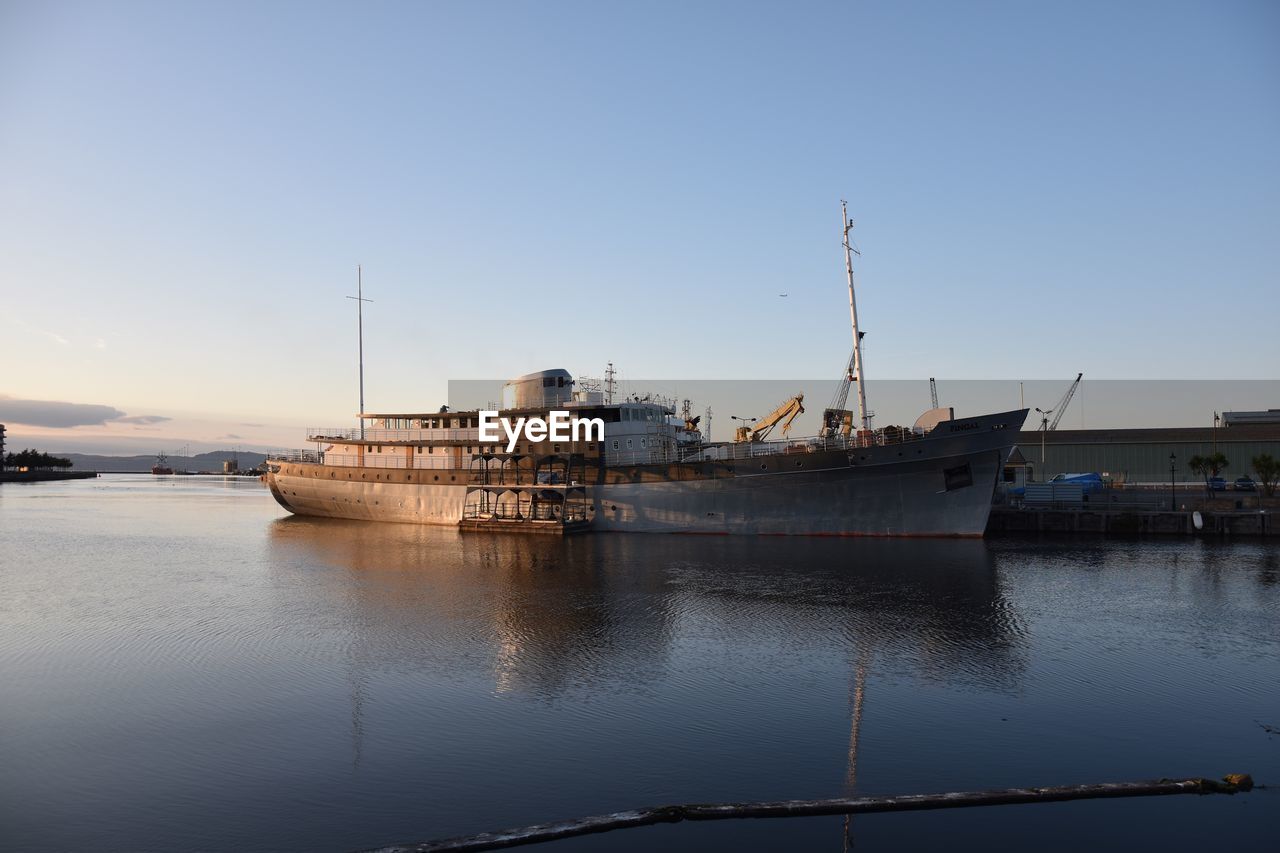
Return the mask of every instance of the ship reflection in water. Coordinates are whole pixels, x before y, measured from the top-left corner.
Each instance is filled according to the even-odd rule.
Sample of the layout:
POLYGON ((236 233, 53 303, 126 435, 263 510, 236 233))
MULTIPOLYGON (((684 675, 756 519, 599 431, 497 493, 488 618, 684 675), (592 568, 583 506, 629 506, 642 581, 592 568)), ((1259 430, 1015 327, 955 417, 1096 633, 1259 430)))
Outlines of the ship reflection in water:
POLYGON ((353 639, 384 666, 428 669, 484 657, 498 693, 514 691, 550 699, 578 690, 614 686, 631 691, 666 678, 701 640, 708 655, 746 656, 766 668, 813 667, 812 655, 855 661, 879 655, 925 679, 957 680, 998 690, 1015 690, 1024 665, 1018 650, 1025 628, 999 589, 991 554, 983 541, 805 539, 641 536, 586 537, 567 541, 517 536, 462 537, 450 531, 291 516, 275 522, 270 530, 275 566, 316 573, 347 612, 353 639))

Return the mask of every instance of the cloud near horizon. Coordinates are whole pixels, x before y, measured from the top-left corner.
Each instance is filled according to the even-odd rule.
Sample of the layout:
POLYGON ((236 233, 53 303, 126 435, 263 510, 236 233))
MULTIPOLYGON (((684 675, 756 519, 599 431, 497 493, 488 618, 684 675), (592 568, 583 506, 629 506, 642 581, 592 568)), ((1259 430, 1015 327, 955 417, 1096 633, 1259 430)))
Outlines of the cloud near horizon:
POLYGON ((80 426, 100 426, 109 421, 125 418, 126 413, 111 406, 95 404, 85 404, 60 401, 48 401, 21 399, 0 395, 0 423, 11 423, 52 428, 70 428, 80 426))
POLYGON ((148 415, 138 415, 113 418, 111 420, 122 423, 148 425, 160 423, 173 420, 168 416, 148 415))

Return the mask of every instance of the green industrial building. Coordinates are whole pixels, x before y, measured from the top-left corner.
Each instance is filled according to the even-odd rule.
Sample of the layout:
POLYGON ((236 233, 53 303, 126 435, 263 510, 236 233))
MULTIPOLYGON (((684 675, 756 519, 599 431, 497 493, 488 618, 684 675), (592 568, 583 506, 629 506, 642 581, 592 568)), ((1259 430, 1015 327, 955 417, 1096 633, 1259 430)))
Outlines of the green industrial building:
POLYGON ((1252 468, 1251 458, 1266 453, 1280 460, 1280 422, 1212 428, 1100 429, 1080 430, 1026 431, 1020 432, 1018 449, 1012 462, 1017 463, 1019 454, 1030 469, 1028 479, 1046 481, 1061 473, 1098 473, 1116 483, 1166 483, 1170 481, 1171 453, 1176 482, 1194 482, 1201 478, 1189 470, 1190 458, 1221 452, 1229 461, 1221 476, 1230 481, 1242 476, 1258 479, 1252 468))

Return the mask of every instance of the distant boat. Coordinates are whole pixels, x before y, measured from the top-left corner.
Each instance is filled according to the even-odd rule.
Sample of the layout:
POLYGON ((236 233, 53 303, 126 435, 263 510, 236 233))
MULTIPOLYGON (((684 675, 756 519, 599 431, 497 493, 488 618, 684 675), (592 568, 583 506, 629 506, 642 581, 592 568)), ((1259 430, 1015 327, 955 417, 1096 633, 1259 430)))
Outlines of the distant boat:
POLYGON ((167 463, 167 456, 162 452, 157 455, 156 464, 152 467, 151 472, 154 475, 171 475, 175 472, 167 463))

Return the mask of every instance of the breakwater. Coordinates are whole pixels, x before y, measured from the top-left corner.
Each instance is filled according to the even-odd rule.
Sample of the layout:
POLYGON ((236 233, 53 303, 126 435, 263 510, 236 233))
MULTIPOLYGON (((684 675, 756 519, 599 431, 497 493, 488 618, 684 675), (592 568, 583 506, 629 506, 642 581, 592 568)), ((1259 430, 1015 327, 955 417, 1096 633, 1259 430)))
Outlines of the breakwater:
POLYGON ((93 471, 0 471, 0 483, 12 482, 25 483, 97 478, 98 474, 93 471))

